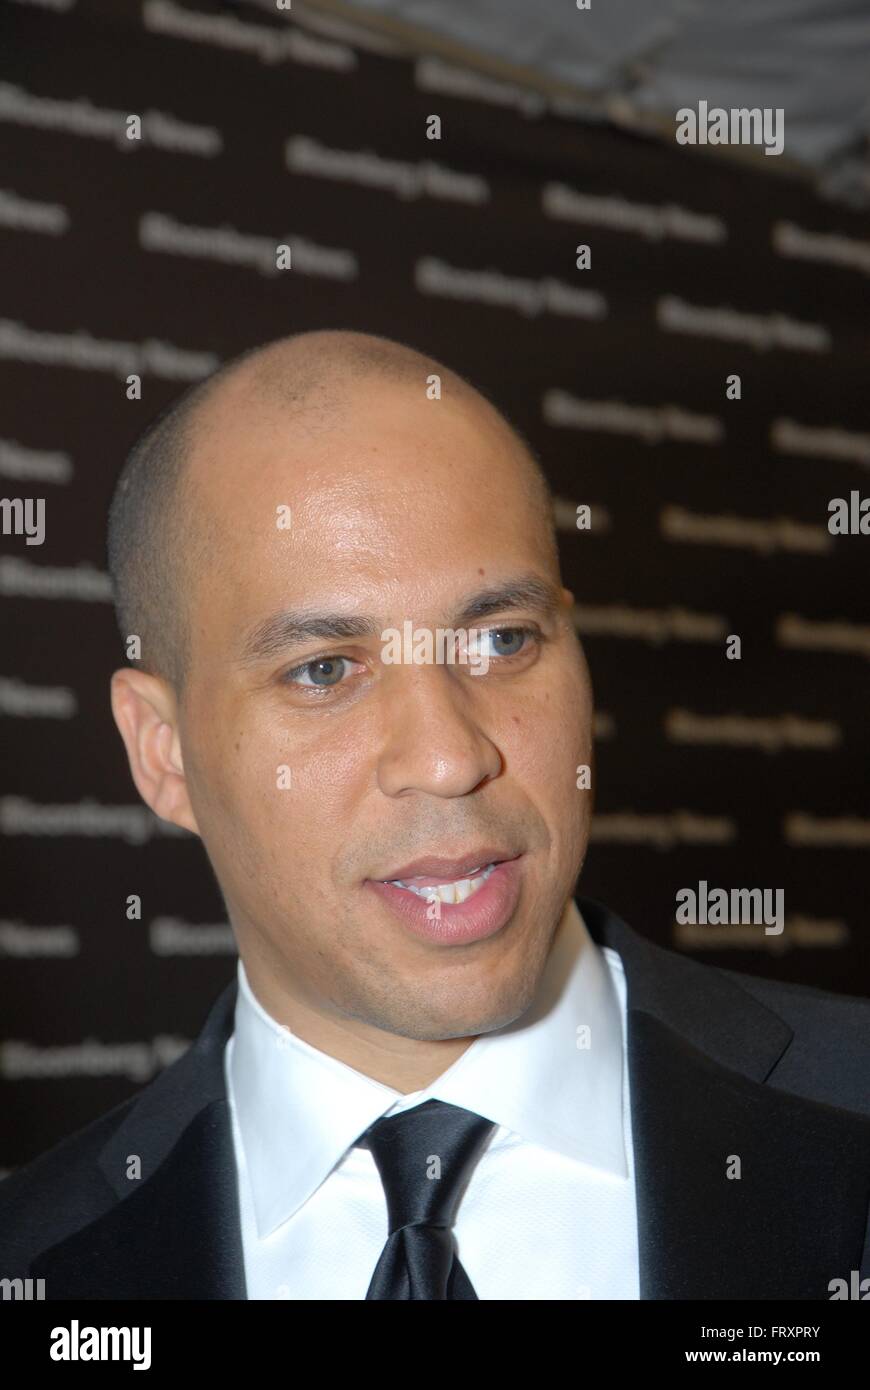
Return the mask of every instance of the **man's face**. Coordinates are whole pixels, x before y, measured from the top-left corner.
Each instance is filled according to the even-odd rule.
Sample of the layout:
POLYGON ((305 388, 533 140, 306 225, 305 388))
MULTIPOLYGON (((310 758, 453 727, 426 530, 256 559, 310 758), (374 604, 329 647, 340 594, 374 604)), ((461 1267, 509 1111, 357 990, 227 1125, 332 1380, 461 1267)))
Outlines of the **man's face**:
POLYGON ((554 934, 586 851, 590 792, 577 790, 576 766, 591 763, 592 700, 588 673, 515 442, 486 409, 430 400, 406 388, 366 383, 336 420, 300 431, 275 409, 255 412, 235 384, 220 397, 193 456, 191 478, 214 548, 191 594, 190 677, 179 713, 179 733, 189 805, 225 898, 251 984, 265 1004, 282 994, 338 1019, 355 1019, 389 1033, 420 1039, 460 1038, 490 1031, 517 1018, 530 1004, 554 934), (513 859, 504 925, 475 940, 434 939, 413 932, 380 884, 414 861, 432 856, 465 861, 483 846, 513 859), (477 594, 533 578, 556 600, 549 613, 528 602, 510 603, 472 622, 489 663, 484 675, 468 664, 383 662, 384 630, 459 628, 461 611, 477 594), (284 642, 250 659, 245 652, 265 621, 286 612, 374 618, 374 634, 284 642))

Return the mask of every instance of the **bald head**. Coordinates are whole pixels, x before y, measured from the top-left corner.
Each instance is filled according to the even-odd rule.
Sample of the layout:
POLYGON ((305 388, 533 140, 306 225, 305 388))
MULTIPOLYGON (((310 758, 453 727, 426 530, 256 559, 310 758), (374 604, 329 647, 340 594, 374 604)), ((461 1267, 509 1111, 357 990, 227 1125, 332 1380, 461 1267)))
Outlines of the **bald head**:
POLYGON ((221 522, 207 506, 209 445, 221 431, 221 416, 242 414, 255 430, 264 418, 281 419, 281 428, 304 439, 348 424, 360 392, 381 392, 384 412, 389 412, 390 391, 416 389, 424 400, 433 376, 439 377, 441 397, 459 401, 505 435, 527 469, 529 504, 537 520, 543 522, 554 562, 557 554, 550 493, 545 475, 527 440, 472 383, 440 362, 404 344, 379 336, 345 330, 323 330, 292 335, 244 352, 189 389, 154 419, 133 446, 118 480, 109 513, 108 556, 119 629, 124 640, 137 635, 142 647, 137 667, 167 680, 180 694, 188 672, 191 631, 189 596, 215 559, 215 547, 220 545, 221 522))

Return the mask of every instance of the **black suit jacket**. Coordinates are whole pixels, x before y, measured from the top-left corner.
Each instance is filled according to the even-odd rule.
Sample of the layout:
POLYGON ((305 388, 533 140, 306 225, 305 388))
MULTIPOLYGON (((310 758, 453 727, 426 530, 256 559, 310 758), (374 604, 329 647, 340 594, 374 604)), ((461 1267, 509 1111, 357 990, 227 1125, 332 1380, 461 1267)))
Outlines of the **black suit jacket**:
MULTIPOLYGON (((598 902, 576 899, 594 940, 619 952, 627 975, 628 1052, 639 1227, 641 1299, 829 1299, 831 1280, 870 1277, 870 1001, 714 968, 649 943, 598 902), (725 1177, 732 1155, 740 1159, 741 1178, 725 1177)), ((186 1053, 134 1096, 0 1183, 0 1277, 44 1278, 46 1299, 246 1299, 234 1157, 223 1069, 224 1045, 232 1030, 236 983, 218 997, 199 1037, 186 1053), (142 1178, 127 1178, 130 1155, 141 1157, 142 1178)))

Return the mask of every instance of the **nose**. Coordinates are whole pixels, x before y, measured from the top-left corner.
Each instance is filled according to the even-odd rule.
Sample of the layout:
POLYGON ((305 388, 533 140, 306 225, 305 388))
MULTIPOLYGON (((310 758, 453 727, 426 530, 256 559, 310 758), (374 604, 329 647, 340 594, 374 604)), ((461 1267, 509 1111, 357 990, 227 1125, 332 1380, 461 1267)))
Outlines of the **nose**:
POLYGON ((481 694, 475 687, 475 681, 486 678, 455 674, 448 665, 395 665, 383 685, 384 734, 377 770, 379 785, 384 794, 393 797, 416 791, 447 798, 465 795, 499 774, 504 761, 495 743, 481 728, 482 705, 481 694))

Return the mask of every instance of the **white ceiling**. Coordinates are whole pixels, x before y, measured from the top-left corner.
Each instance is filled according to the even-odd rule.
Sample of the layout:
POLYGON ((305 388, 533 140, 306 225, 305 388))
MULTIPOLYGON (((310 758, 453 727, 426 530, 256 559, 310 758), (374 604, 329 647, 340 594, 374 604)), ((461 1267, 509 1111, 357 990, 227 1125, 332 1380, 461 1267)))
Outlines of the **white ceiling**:
MULTIPOLYGON (((571 97, 620 124, 653 130, 665 139, 674 139, 676 110, 706 101, 711 108, 783 108, 785 148, 783 156, 765 158, 762 150, 738 151, 739 155, 807 173, 821 193, 860 208, 870 207, 870 0, 592 0, 589 11, 578 10, 574 0, 294 0, 293 13, 297 18, 354 20, 416 52, 439 51, 448 59, 556 97, 571 97)), ((727 156, 735 152, 723 146, 716 151, 727 156)))

